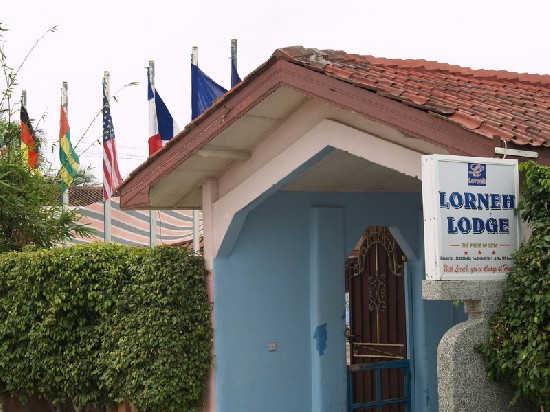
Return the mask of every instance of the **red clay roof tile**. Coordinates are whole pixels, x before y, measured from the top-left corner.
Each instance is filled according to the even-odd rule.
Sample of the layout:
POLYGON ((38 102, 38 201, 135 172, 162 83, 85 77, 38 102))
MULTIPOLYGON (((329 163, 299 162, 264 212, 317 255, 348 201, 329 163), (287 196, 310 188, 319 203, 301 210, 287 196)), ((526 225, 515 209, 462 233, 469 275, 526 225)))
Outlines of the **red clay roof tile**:
POLYGON ((333 73, 339 76, 339 77, 348 78, 353 74, 354 74, 354 71, 349 69, 342 68, 333 66, 327 66, 325 70, 328 73, 333 73))
POLYGON ((550 75, 516 73, 499 70, 474 70, 470 68, 424 60, 412 60, 390 59, 346 53, 342 51, 310 49, 299 46, 278 49, 273 56, 308 67, 357 86, 447 119, 487 138, 498 137, 502 140, 522 145, 543 146, 550 145, 550 75))
POLYGON ((427 96, 423 96, 413 92, 405 91, 402 95, 403 99, 405 99, 409 100, 418 105, 424 105, 428 102, 429 98, 427 96))
POLYGON ((468 112, 461 109, 457 109, 450 117, 451 119, 459 123, 463 126, 471 130, 479 128, 483 122, 483 119, 478 118, 468 112))

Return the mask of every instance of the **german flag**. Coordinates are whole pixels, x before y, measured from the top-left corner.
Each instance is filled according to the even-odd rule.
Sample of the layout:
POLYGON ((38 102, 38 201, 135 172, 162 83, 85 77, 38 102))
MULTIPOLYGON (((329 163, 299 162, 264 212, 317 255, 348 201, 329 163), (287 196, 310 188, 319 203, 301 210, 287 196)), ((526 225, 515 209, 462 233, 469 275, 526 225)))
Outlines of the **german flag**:
POLYGON ((24 161, 26 162, 31 169, 36 169, 38 161, 38 153, 36 149, 36 141, 34 133, 26 108, 22 104, 20 112, 21 134, 21 147, 23 154, 24 161))

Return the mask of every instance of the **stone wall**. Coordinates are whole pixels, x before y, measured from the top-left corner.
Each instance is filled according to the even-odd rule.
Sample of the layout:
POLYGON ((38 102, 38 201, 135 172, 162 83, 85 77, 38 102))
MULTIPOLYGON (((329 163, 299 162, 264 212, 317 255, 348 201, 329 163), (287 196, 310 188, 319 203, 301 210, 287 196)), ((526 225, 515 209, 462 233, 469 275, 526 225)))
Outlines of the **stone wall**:
POLYGON ((465 309, 468 314, 468 320, 453 327, 443 336, 438 347, 437 360, 439 412, 498 412, 502 411, 519 412, 538 412, 539 408, 526 402, 519 403, 512 408, 508 408, 508 404, 514 393, 511 387, 487 379, 485 360, 474 349, 475 345, 486 342, 489 334, 489 321, 493 313, 497 311, 504 289, 505 281, 442 281, 424 280, 422 289, 424 300, 435 300, 464 301, 465 309))

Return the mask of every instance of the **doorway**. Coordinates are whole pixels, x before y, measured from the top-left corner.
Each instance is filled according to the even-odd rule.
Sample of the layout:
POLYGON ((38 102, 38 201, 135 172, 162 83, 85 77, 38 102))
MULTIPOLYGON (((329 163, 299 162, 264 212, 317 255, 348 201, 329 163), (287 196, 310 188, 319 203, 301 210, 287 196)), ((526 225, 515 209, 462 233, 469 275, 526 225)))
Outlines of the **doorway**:
POLYGON ((351 404, 356 406, 352 410, 362 411, 403 412, 407 411, 407 403, 399 401, 408 397, 408 382, 407 341, 405 295, 405 267, 406 257, 388 228, 380 226, 373 226, 366 229, 346 263, 346 300, 348 304, 348 319, 347 338, 350 397, 351 404), (362 407, 356 405, 371 405, 362 407))

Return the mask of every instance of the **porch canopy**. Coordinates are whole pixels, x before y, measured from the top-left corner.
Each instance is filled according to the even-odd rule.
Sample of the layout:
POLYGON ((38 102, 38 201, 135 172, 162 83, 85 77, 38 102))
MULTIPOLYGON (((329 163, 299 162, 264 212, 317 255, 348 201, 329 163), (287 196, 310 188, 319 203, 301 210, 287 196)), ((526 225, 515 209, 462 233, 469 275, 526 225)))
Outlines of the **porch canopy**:
MULTIPOLYGON (((496 157, 495 150, 517 149, 537 154, 539 163, 550 164, 550 75, 517 74, 502 71, 478 70, 421 60, 394 60, 348 54, 342 51, 309 49, 297 46, 276 50, 271 57, 200 116, 190 123, 161 150, 149 158, 126 179, 119 189, 122 209, 202 209, 206 198, 216 202, 232 192, 243 197, 234 200, 237 204, 220 213, 221 219, 231 219, 231 215, 280 182, 278 190, 321 191, 420 191, 420 163, 411 164, 411 158, 434 153, 489 157, 496 157), (335 134, 317 147, 289 149, 323 120, 335 134), (284 164, 303 167, 288 180, 281 175, 264 176, 276 170, 265 167, 284 153, 284 164), (373 137, 380 145, 367 157, 357 152, 352 140, 373 137), (338 147, 343 128, 353 133, 338 147), (239 191, 239 186, 255 175, 256 182, 239 191), (305 162, 321 152, 323 143, 326 149, 315 161, 305 162)), ((205 253, 215 253, 223 236, 223 228, 211 250, 205 253)), ((211 211, 204 210, 206 221, 211 211)), ((518 153, 509 151, 508 158, 518 153)), ((311 137, 310 145, 319 137, 311 137)))
MULTIPOLYGON (((507 147, 540 152, 540 163, 549 164, 548 144, 550 140, 550 109, 549 105, 550 75, 534 75, 471 69, 419 60, 393 60, 347 54, 340 51, 309 49, 297 46, 277 50, 268 61, 257 69, 175 137, 164 149, 148 159, 125 180, 120 189, 123 208, 188 209, 200 208, 202 203, 201 186, 207 179, 219 177, 236 164, 250 161, 254 150, 268 133, 275 129, 311 99, 321 99, 324 103, 361 116, 361 121, 355 120, 353 126, 371 131, 379 137, 428 153, 436 146, 451 154, 495 157, 495 142, 507 142, 507 147)), ((346 165, 346 156, 332 158, 332 169, 339 169, 338 163, 346 165)), ((294 187, 306 189, 304 181, 294 187)))

